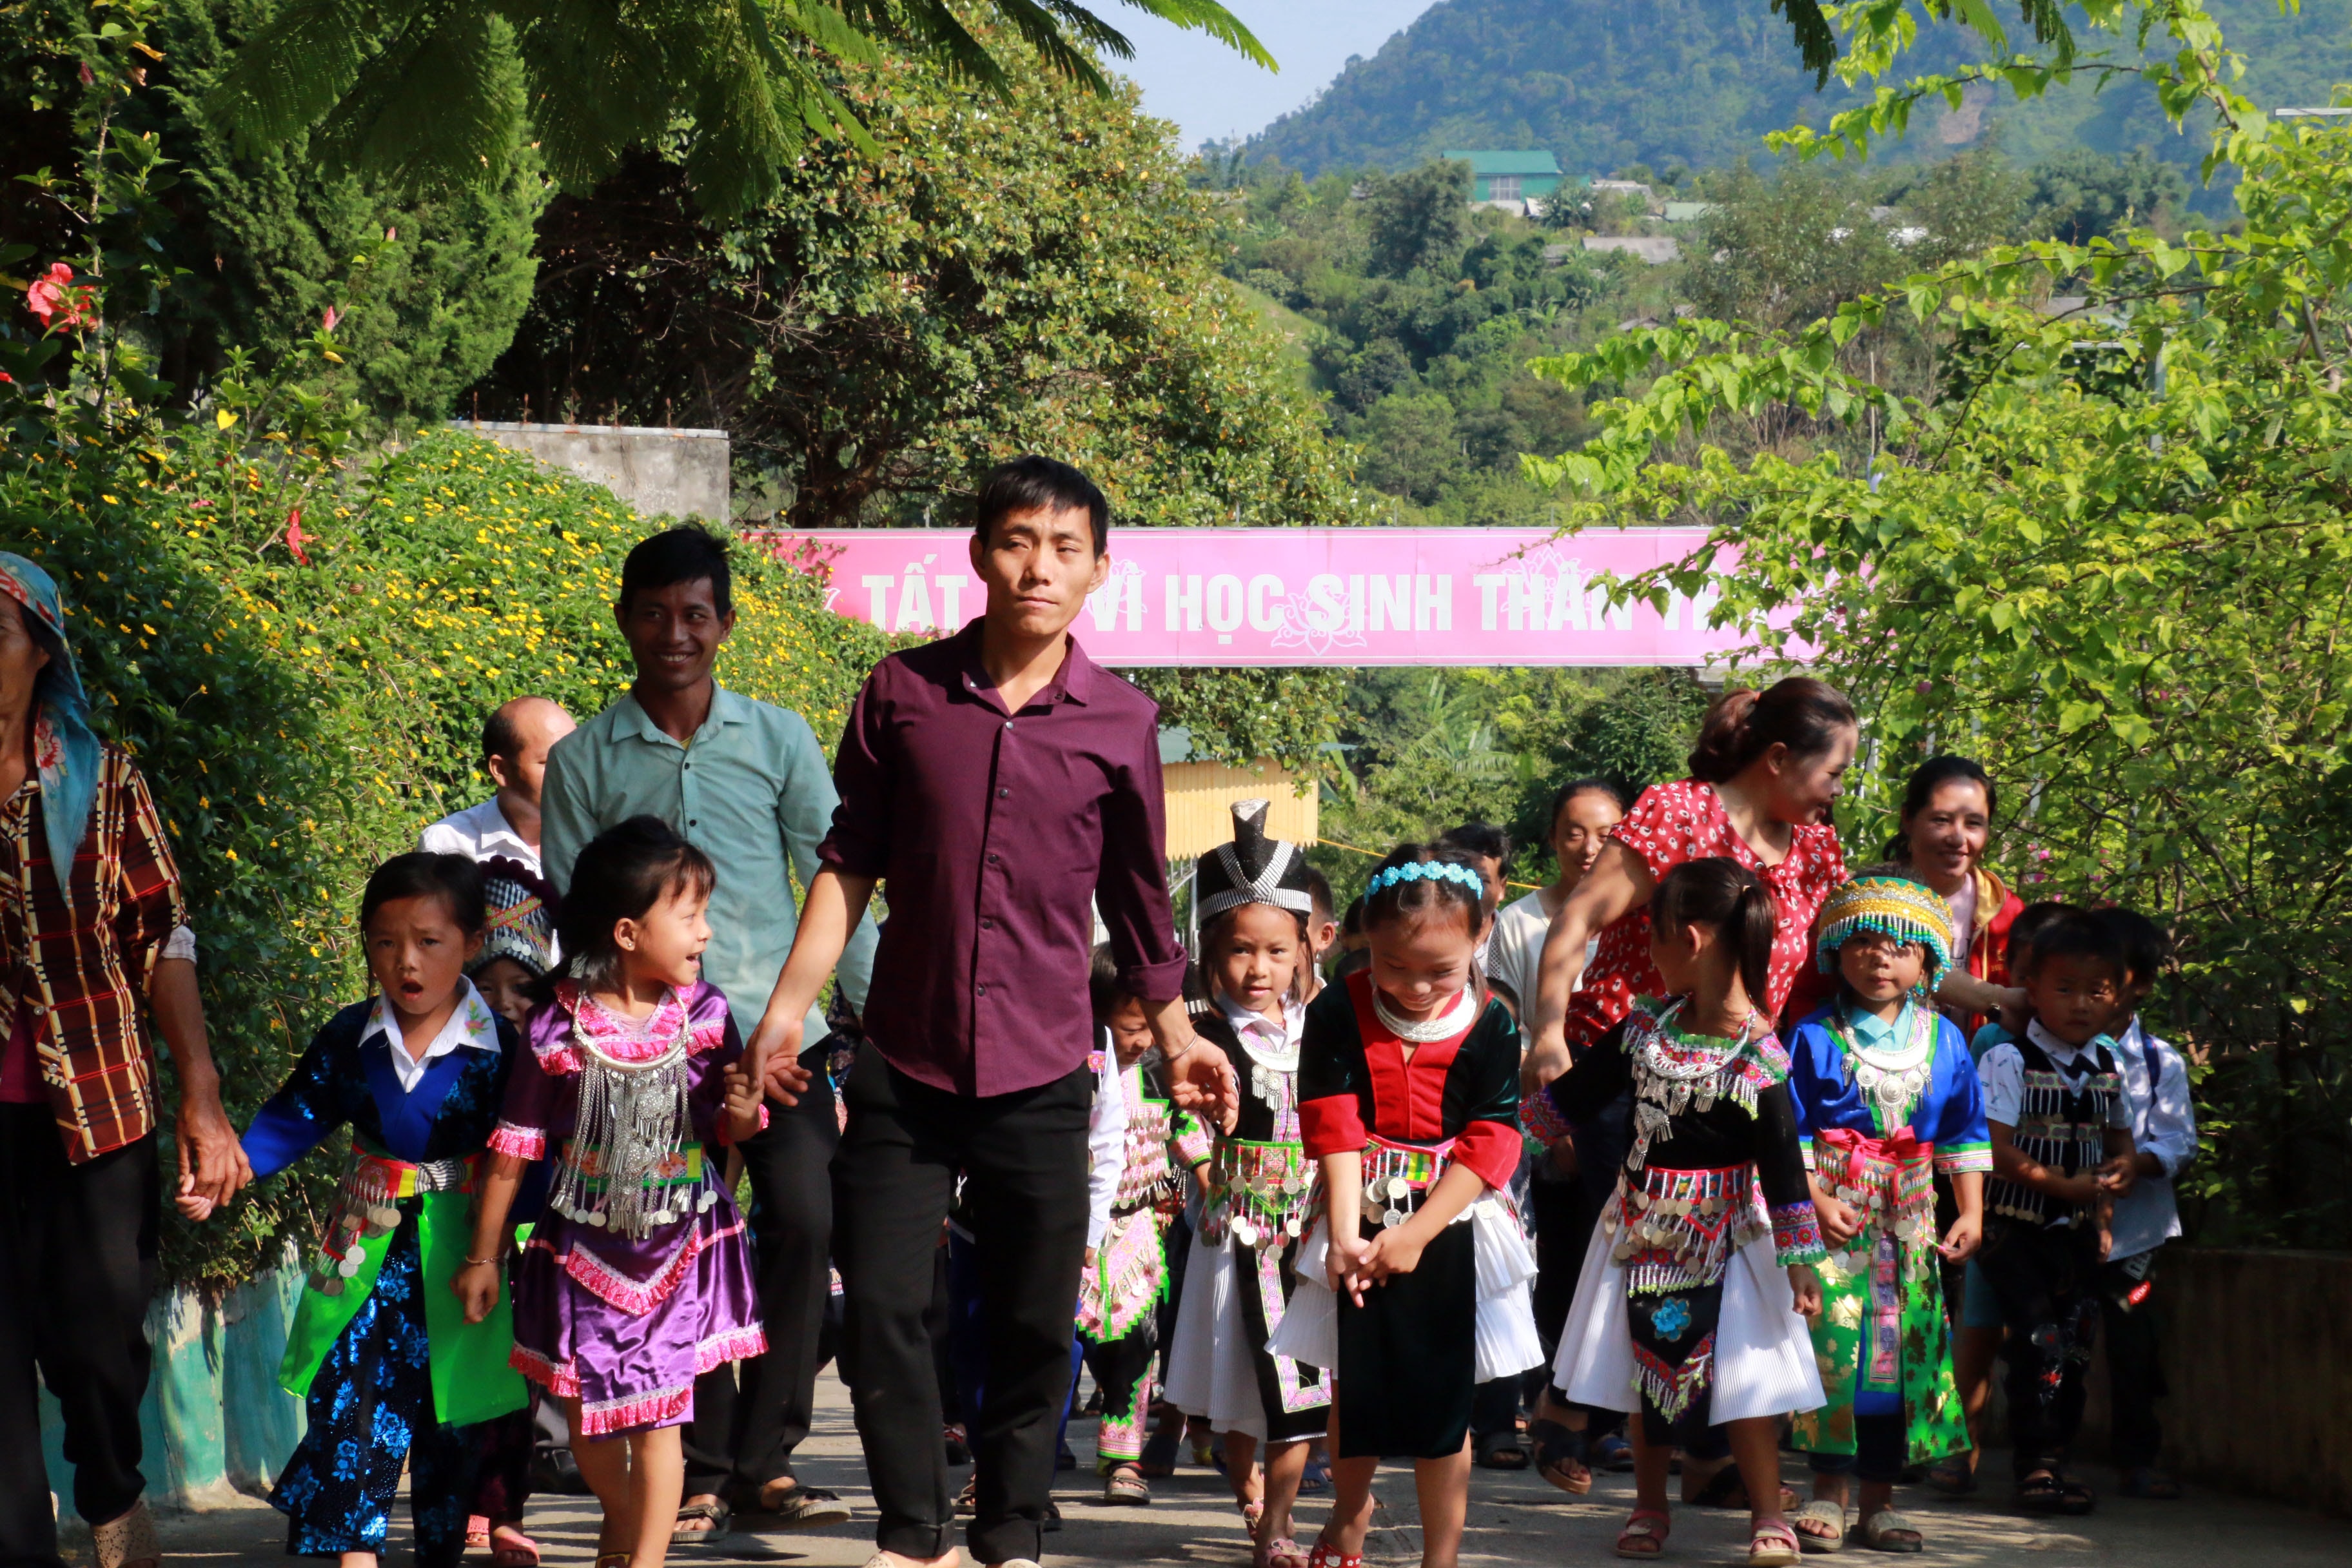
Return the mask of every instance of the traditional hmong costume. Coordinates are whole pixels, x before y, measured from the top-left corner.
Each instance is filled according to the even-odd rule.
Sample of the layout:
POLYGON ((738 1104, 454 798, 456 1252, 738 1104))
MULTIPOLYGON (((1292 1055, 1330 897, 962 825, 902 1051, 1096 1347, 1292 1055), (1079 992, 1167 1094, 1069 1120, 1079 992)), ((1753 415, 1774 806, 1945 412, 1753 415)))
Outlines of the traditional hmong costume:
MULTIPOLYGON (((1322 1371, 1266 1349, 1289 1304, 1302 1237, 1319 1206, 1319 1183, 1300 1142, 1297 1077, 1304 1008, 1288 1004, 1280 1022, 1220 999, 1193 1012, 1195 1031, 1227 1052, 1240 1093, 1234 1130, 1215 1142, 1178 1319, 1165 1394, 1177 1407, 1223 1431, 1237 1431, 1266 1442, 1296 1441, 1323 1431, 1330 1397, 1322 1371)), ((1265 903, 1306 916, 1312 909, 1304 858, 1294 846, 1264 835, 1266 801, 1250 799, 1234 804, 1235 840, 1200 860, 1195 878, 1201 921, 1245 904, 1265 903)))
POLYGON ((1517 1029, 1502 1003, 1469 989, 1429 1021, 1399 1019, 1360 970, 1326 990, 1308 1009, 1301 1071, 1302 1115, 1309 1157, 1360 1152, 1364 1197, 1360 1220, 1366 1238, 1403 1222, 1454 1163, 1473 1170, 1487 1186, 1424 1250, 1412 1272, 1390 1277, 1359 1306, 1326 1284, 1328 1224, 1320 1217, 1299 1259, 1301 1280, 1296 1311, 1276 1343, 1336 1372, 1339 1457, 1445 1458, 1463 1451, 1477 1384, 1514 1375, 1543 1361, 1528 1292, 1536 1261, 1507 1194, 1522 1152, 1517 1111, 1520 1052, 1517 1029))
POLYGON ((1980 1087, 1964 1039, 1930 1000, 1949 963, 1951 922, 1943 899, 1908 879, 1873 877, 1849 883, 1826 901, 1820 915, 1819 962, 1823 973, 1836 973, 1842 943, 1864 930, 1924 947, 1929 956, 1919 986, 1891 1025, 1837 998, 1800 1024, 1791 1039, 1790 1079, 1805 1162, 1823 1188, 1858 1211, 1864 1224, 1852 1239, 1815 1265, 1825 1308, 1811 1331, 1827 1403, 1795 1419, 1795 1447, 1817 1457, 1855 1456, 1863 1480, 1893 1482, 1903 1469, 1970 1447, 1953 1378, 1937 1245, 1934 1176, 1990 1173, 1991 1159, 1980 1087))
MULTIPOLYGON (((1986 1182, 1986 1237, 1978 1260, 2009 1331, 2007 1342, 2009 1416, 2017 1476, 2058 1467, 2080 1424, 2084 1400, 2084 1382, 2101 1317, 2099 1226, 2090 1206, 2071 1205, 1995 1175, 1986 1182)), ((2111 1040, 2103 1034, 2077 1047, 2058 1039, 2036 1019, 2028 1024, 2026 1038, 1994 1044, 1979 1063, 1988 1120, 2011 1127, 2014 1148, 2049 1170, 2076 1176, 2105 1163, 2106 1131, 2130 1129, 2130 1114, 2111 1040)))
POLYGON ((557 1395, 581 1401, 575 1437, 682 1424, 691 1416, 694 1378, 719 1364, 756 1355, 765 1348, 744 1224, 721 1180, 716 1142, 723 1134, 724 1068, 743 1050, 722 993, 707 982, 667 994, 645 1020, 630 1020, 567 980, 530 1021, 530 1054, 519 1063, 490 1147, 525 1160, 559 1156, 546 1214, 536 1226, 516 1280, 514 1367, 557 1395))
POLYGON ((1184 1173, 1211 1154, 1210 1137, 1192 1115, 1176 1110, 1140 1062, 1117 1075, 1127 1107, 1125 1162, 1095 1266, 1082 1279, 1077 1321, 1087 1365, 1104 1396, 1097 1441, 1097 1469, 1103 1474, 1140 1458, 1154 1391, 1153 1371, 1159 1356, 1158 1311, 1169 1288, 1166 1229, 1182 1202, 1184 1173))
POLYGON ((243 1143, 257 1177, 276 1173, 344 1124, 353 1135, 343 1178, 290 1328, 279 1381, 307 1402, 308 1429, 273 1489, 270 1502, 289 1517, 289 1553, 313 1556, 382 1551, 404 1465, 409 1469, 418 1563, 431 1568, 457 1563, 464 1550, 466 1504, 480 1439, 477 1425, 524 1405, 524 1383, 508 1369, 512 1319, 504 1302, 480 1323, 468 1325, 450 1285, 472 1242, 472 1193, 520 1044, 467 982, 455 1014, 421 1058, 410 1055, 388 1003, 381 998, 343 1009, 312 1039, 289 1079, 248 1127, 243 1143))
POLYGON ((1823 1402, 1805 1321, 1795 1313, 1785 1268, 1823 1256, 1788 1087, 1789 1059, 1759 1015, 1737 1040, 1685 1034, 1675 1022, 1685 1003, 1637 998, 1633 1009, 1530 1110, 1529 1127, 1547 1137, 1560 1124, 1590 1121, 1621 1093, 1633 1092, 1633 1136, 1618 1181, 1590 1245, 1557 1359, 1553 1381, 1571 1401, 1604 1409, 1641 1410, 1652 1442, 1693 1441, 1707 1425, 1815 1408, 1823 1402))

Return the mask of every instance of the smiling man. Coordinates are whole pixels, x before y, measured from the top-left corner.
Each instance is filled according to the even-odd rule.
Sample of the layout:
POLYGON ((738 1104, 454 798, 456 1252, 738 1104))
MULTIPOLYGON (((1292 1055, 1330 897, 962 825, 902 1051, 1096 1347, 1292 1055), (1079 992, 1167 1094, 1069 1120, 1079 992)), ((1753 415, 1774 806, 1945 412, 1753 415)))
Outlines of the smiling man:
MULTIPOLYGON (((837 800, 821 748, 802 716, 719 688, 712 666, 735 621, 726 544, 697 527, 678 527, 639 542, 625 560, 615 618, 635 661, 632 691, 553 746, 542 794, 545 873, 561 891, 582 847, 600 832, 641 813, 656 815, 709 856, 718 869, 703 973, 725 994, 739 1027, 749 1037, 797 931, 791 873, 809 883, 837 800)), ((687 1500, 678 1526, 681 1541, 723 1531, 730 1504, 779 1516, 786 1525, 816 1525, 849 1517, 834 1494, 796 1484, 789 1456, 809 1430, 833 1220, 827 1171, 836 1140, 836 1110, 821 1057, 822 1021, 807 1039, 811 1089, 776 1101, 767 1128, 741 1146, 754 1199, 750 1212, 769 1352, 742 1364, 740 1392, 732 1367, 721 1366, 697 1384, 695 1420, 687 1436, 687 1500)), ((843 988, 853 1008, 864 1007, 875 940, 870 921, 833 946, 843 988)), ((787 1058, 771 1079, 798 1082, 787 1058)))
POLYGON ((976 1503, 969 1547, 990 1568, 1035 1560, 1053 1476, 1058 1416, 1069 1391, 1071 1329, 1088 1222, 1087 1126, 1092 1092, 1091 901, 1098 903, 1123 991, 1143 1000, 1178 1097, 1189 1102, 1229 1094, 1222 1057, 1193 1037, 1179 996, 1186 958, 1176 942, 1165 879, 1163 802, 1154 703, 1086 657, 1067 630, 1108 570, 1108 505, 1097 487, 1069 465, 1026 456, 992 471, 978 494, 971 560, 987 593, 983 618, 954 636, 891 656, 874 669, 853 707, 836 763, 842 798, 793 948, 760 1027, 771 1061, 794 1057, 808 1007, 879 883, 889 899, 863 1047, 843 1090, 849 1115, 835 1168, 836 1259, 845 1285, 843 1363, 880 1517, 874 1568, 953 1563, 951 1504, 935 1365, 924 1322, 936 1250, 959 1171, 978 1244, 986 1363, 982 1408, 971 1425, 976 1503))

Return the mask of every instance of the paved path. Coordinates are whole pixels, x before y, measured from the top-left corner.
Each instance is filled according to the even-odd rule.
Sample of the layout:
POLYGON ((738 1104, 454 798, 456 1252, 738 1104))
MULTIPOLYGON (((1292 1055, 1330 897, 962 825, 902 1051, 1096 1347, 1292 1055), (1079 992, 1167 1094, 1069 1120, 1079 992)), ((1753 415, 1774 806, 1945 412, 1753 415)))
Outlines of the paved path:
MULTIPOLYGON (((2169 1504, 2105 1499, 2095 1516, 2058 1525, 2011 1514, 1996 1499, 2006 1491, 1997 1480, 1987 1497, 1960 1503, 1918 1489, 1897 1498, 1928 1532, 1927 1561, 1945 1563, 2115 1564, 2121 1568, 2344 1568, 2352 1562, 2352 1523, 2194 1490, 2188 1500, 2169 1504)), ((1248 1546, 1221 1475, 1186 1464, 1175 1478, 1156 1482, 1150 1508, 1104 1508, 1089 1475, 1065 1471, 1055 1494, 1066 1525, 1045 1539, 1051 1568, 1138 1568, 1139 1564, 1248 1568, 1248 1546)), ((1542 1568, 1613 1561, 1609 1548, 1632 1499, 1630 1478, 1601 1477, 1590 1497, 1571 1500, 1528 1475, 1476 1471, 1464 1563, 1542 1568)), ((836 1489, 860 1509, 853 1523, 807 1533, 735 1531, 720 1545, 673 1555, 676 1565, 769 1563, 796 1568, 859 1568, 871 1552, 871 1510, 844 1388, 828 1374, 821 1384, 817 1428, 795 1467, 806 1482, 836 1489)), ((238 1509, 163 1519, 163 1537, 173 1568, 255 1568, 284 1563, 282 1521, 257 1501, 238 1509)), ((590 1499, 536 1498, 527 1521, 551 1568, 585 1568, 593 1553, 595 1517, 590 1499)), ((1412 1568, 1420 1548, 1410 1470, 1399 1465, 1381 1473, 1381 1523, 1368 1545, 1368 1558, 1386 1568, 1412 1568)), ((1745 1515, 1678 1508, 1669 1562, 1732 1563, 1744 1557, 1745 1515)), ((410 1568, 404 1515, 385 1568, 410 1568)), ((1070 1439, 1081 1455, 1090 1453, 1093 1422, 1073 1422, 1070 1439)), ((1302 1508, 1300 1536, 1309 1541, 1323 1505, 1311 1499, 1302 1508)), ((1876 1554, 1848 1548, 1846 1561, 1880 1561, 1876 1554)), ((1789 1479, 1801 1486, 1801 1462, 1788 1462, 1789 1479)), ((2096 1487, 2112 1479, 2096 1469, 2086 1473, 2096 1487)))

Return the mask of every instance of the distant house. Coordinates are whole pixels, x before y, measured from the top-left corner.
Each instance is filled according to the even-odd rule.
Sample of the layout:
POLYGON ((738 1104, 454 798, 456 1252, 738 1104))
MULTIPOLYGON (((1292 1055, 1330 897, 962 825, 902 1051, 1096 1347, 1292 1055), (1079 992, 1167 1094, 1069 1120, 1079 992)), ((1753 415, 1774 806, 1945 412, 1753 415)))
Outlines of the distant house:
POLYGON ((1651 265, 1666 264, 1679 259, 1680 248, 1677 240, 1672 237, 1654 236, 1585 236, 1580 242, 1587 252, 1627 252, 1651 265))
POLYGON ((1552 195, 1561 184, 1564 175, 1551 152, 1538 150, 1509 151, 1445 151, 1442 155, 1445 160, 1468 163, 1472 168, 1474 184, 1471 199, 1474 203, 1505 202, 1522 203, 1552 195))
POLYGON ((1706 217, 1717 210, 1717 204, 1697 201, 1670 201, 1664 203, 1664 218, 1669 222, 1686 222, 1696 221, 1706 217))

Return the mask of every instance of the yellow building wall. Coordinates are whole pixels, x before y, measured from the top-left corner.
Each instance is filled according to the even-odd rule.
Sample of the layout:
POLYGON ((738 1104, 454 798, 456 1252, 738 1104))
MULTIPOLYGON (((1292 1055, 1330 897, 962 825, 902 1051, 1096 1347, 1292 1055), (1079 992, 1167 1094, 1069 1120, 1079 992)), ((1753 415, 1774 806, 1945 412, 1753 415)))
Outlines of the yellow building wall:
POLYGON ((1232 840, 1232 804, 1255 797, 1270 801, 1266 831, 1273 837, 1305 846, 1318 842, 1318 793, 1310 785, 1302 795, 1294 776, 1267 762, 1252 768, 1203 761, 1168 764, 1163 769, 1167 821, 1167 856, 1171 859, 1192 859, 1232 840))

